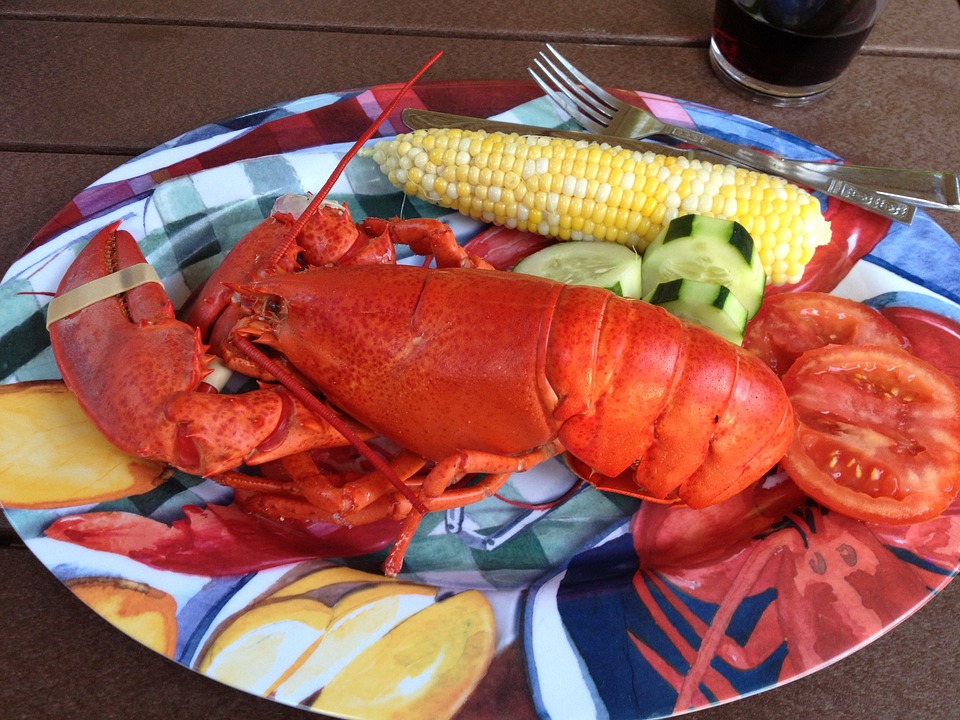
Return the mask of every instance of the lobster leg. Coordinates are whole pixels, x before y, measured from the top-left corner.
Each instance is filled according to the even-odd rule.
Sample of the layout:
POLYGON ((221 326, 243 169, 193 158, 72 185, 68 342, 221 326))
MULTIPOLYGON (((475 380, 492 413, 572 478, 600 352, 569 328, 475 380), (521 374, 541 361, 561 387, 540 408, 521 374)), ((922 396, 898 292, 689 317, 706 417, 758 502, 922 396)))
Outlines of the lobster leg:
POLYGON ((398 219, 387 220, 380 218, 368 218, 361 223, 364 231, 372 235, 389 237, 392 244, 408 245, 414 253, 426 257, 433 257, 438 267, 450 267, 494 269, 491 265, 479 257, 468 252, 459 244, 453 232, 449 226, 435 219, 426 218, 398 219))
POLYGON ((296 243, 301 246, 304 260, 308 267, 359 264, 396 264, 395 245, 388 233, 370 233, 364 224, 354 224, 347 204, 329 203, 321 206, 305 225, 296 243))
MULTIPOLYGON (((518 456, 506 456, 476 451, 465 451, 444 459, 437 464, 424 481, 421 493, 425 503, 430 511, 439 511, 474 503, 493 496, 506 482, 514 472, 521 472, 559 454, 564 449, 558 440, 518 456), (465 475, 475 473, 488 473, 479 482, 471 486, 454 490, 447 489, 465 475)), ((414 508, 405 519, 397 538, 383 566, 384 574, 391 577, 396 576, 402 567, 405 555, 424 514, 414 508)))
MULTIPOLYGON (((308 453, 297 453, 278 460, 285 477, 281 479, 270 477, 253 477, 245 474, 228 471, 215 477, 218 482, 239 489, 284 496, 305 501, 310 511, 289 515, 301 519, 318 519, 311 513, 318 512, 338 523, 338 517, 343 517, 366 508, 392 492, 393 486, 380 471, 364 473, 321 473, 308 453)), ((388 463, 391 470, 400 481, 408 481, 422 469, 426 462, 423 458, 408 452, 402 452, 388 463)), ((395 515, 401 516, 409 510, 410 503, 401 499, 394 499, 395 515)))
MULTIPOLYGON (((450 487, 467 474, 484 473, 494 476, 524 471, 557 455, 564 450, 558 439, 545 445, 517 456, 507 456, 477 451, 464 451, 441 460, 425 479, 422 492, 432 510, 446 509, 457 505, 442 506, 436 503, 450 487)), ((494 487, 480 483, 471 495, 470 499, 466 499, 467 494, 462 495, 466 501, 455 504, 466 504, 476 502, 491 496, 503 485, 502 481, 494 487)))
MULTIPOLYGON (((339 505, 346 510, 361 509, 378 500, 393 489, 392 484, 382 473, 375 471, 344 484, 336 495, 339 505)), ((421 484, 410 481, 426 464, 426 460, 416 454, 404 451, 390 461, 389 466, 397 478, 412 487, 421 484)), ((405 513, 411 504, 406 501, 394 500, 393 505, 405 513)), ((324 497, 330 498, 330 493, 322 493, 324 497)), ((308 497, 312 494, 307 492, 308 497)))
MULTIPOLYGON (((338 476, 320 475, 315 466, 305 467, 309 460, 305 454, 286 458, 282 461, 296 480, 287 481, 253 477, 229 471, 216 478, 219 482, 240 489, 253 491, 257 494, 244 503, 248 508, 272 517, 331 522, 348 526, 359 525, 385 518, 404 519, 397 538, 384 564, 384 573, 391 577, 399 574, 408 547, 425 514, 397 496, 379 471, 345 482, 338 476)), ((427 510, 433 512, 472 504, 495 495, 515 472, 521 472, 562 452, 562 446, 556 442, 515 457, 470 451, 452 456, 437 464, 420 485, 420 495, 427 510), (487 473, 477 482, 469 486, 450 488, 463 476, 476 473, 487 473)), ((424 459, 405 451, 390 463, 391 468, 401 480, 409 481, 424 465, 424 459)))
MULTIPOLYGON (((268 477, 256 477, 228 470, 213 479, 227 486, 256 493, 260 500, 247 500, 245 504, 258 503, 258 508, 275 505, 270 515, 309 521, 320 520, 350 526, 387 517, 399 520, 410 511, 411 504, 394 492, 391 483, 378 471, 361 474, 328 474, 320 472, 308 453, 298 453, 279 460, 287 479, 268 477)), ((407 481, 416 475, 426 462, 411 453, 402 453, 389 463, 391 470, 402 480, 407 481)))

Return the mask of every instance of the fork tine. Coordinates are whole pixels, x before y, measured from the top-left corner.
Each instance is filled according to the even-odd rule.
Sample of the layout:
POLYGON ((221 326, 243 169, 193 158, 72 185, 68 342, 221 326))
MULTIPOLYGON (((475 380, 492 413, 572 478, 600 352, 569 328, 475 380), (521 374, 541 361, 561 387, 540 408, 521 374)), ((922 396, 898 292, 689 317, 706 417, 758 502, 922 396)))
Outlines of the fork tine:
POLYGON ((590 107, 586 107, 571 94, 561 81, 556 78, 537 58, 534 63, 540 71, 547 79, 541 77, 531 68, 527 68, 531 75, 544 92, 559 105, 561 109, 585 127, 595 132, 602 132, 606 127, 609 121, 608 117, 596 112, 590 107))
POLYGON ((612 111, 616 111, 622 106, 622 102, 617 98, 606 91, 580 71, 554 48, 551 44, 547 43, 546 47, 560 65, 561 65, 572 75, 587 89, 608 106, 612 111))
POLYGON ((535 61, 541 69, 554 83, 559 91, 568 96, 580 109, 596 119, 606 126, 612 118, 613 113, 587 89, 582 87, 564 73, 557 65, 541 52, 539 56, 535 61))
POLYGON ((533 68, 528 68, 528 72, 540 88, 560 107, 561 111, 578 121, 583 126, 594 131, 598 131, 603 128, 590 118, 581 113, 579 109, 571 99, 557 91, 544 79, 539 76, 533 68))

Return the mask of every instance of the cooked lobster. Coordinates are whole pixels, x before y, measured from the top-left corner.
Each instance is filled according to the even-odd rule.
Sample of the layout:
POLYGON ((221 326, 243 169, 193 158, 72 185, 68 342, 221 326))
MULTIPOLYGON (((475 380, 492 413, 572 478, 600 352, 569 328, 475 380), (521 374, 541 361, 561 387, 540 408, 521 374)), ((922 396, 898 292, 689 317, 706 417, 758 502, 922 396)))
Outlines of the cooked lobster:
POLYGON ((184 315, 190 323, 177 319, 162 286, 154 277, 110 290, 104 299, 76 301, 76 289, 145 262, 132 236, 113 225, 100 232, 78 256, 56 293, 70 299, 49 324, 54 354, 65 381, 91 419, 114 444, 132 454, 153 458, 253 493, 246 506, 267 514, 356 525, 389 517, 403 522, 383 570, 395 575, 423 514, 472 502, 494 494, 510 475, 564 452, 573 472, 604 490, 700 508, 732 496, 765 473, 785 452, 794 430, 793 412, 778 378, 757 358, 709 331, 674 318, 662 309, 601 290, 497 271, 462 249, 447 226, 434 220, 353 222, 345 208, 322 205, 322 191, 298 218, 285 198, 271 217, 245 237, 184 315), (367 473, 321 473, 305 450, 355 444, 375 468, 367 473), (231 367, 261 377, 262 388, 239 395, 217 394, 206 383, 212 360, 208 345, 231 367), (398 241, 437 259, 437 268, 396 265, 393 247, 398 241), (293 480, 244 475, 234 469, 281 458, 293 480), (401 450, 388 456, 371 448, 368 441, 381 435, 401 450))

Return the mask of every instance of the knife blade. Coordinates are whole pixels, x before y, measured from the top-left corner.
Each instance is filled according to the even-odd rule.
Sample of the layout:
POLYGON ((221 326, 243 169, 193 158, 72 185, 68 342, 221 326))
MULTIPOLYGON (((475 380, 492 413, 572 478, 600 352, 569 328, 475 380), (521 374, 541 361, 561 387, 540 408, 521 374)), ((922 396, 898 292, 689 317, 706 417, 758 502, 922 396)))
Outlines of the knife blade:
MULTIPOLYGON (((534 126, 413 108, 406 108, 402 113, 402 119, 410 129, 445 128, 452 128, 475 131, 480 130, 491 132, 516 133, 522 135, 538 135, 593 142, 601 142, 643 152, 650 151, 662 154, 679 156, 684 155, 690 156, 690 151, 666 146, 650 141, 616 137, 578 131, 534 126)), ((699 156, 709 156, 720 159, 720 157, 704 152, 699 156)))
MULTIPOLYGON (((402 114, 402 119, 410 129, 451 128, 545 136, 604 143, 642 152, 650 151, 668 155, 680 155, 713 163, 730 164, 731 160, 700 149, 681 149, 649 141, 618 137, 580 131, 539 127, 407 107, 402 114)), ((859 187, 848 182, 835 180, 811 169, 805 169, 800 183, 901 223, 910 224, 917 208, 906 202, 859 187)))

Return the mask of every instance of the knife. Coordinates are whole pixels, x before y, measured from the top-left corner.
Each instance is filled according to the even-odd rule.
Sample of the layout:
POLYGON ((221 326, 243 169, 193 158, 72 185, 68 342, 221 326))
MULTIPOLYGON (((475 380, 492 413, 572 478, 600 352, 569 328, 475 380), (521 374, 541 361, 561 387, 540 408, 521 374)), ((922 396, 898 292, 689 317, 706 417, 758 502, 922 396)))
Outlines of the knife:
MULTIPOLYGON (((651 151, 662 154, 688 157, 728 165, 731 161, 718 155, 698 149, 680 149, 644 140, 639 140, 578 131, 539 127, 413 108, 406 108, 401 115, 404 122, 410 129, 443 128, 454 128, 476 131, 515 133, 523 135, 538 135, 604 143, 642 152, 651 151)), ((834 179, 805 166, 802 170, 802 184, 898 222, 910 225, 917 207, 898 199, 842 180, 834 179)))

